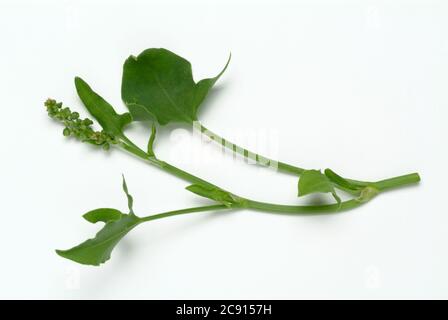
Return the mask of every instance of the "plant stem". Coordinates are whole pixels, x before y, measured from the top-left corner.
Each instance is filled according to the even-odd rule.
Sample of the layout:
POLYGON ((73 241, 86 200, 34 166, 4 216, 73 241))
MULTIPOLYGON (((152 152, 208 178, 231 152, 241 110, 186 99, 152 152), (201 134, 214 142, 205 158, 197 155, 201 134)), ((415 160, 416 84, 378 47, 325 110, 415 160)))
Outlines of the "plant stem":
POLYGON ((255 160, 257 164, 267 167, 275 168, 280 171, 296 175, 300 175, 305 169, 298 167, 290 165, 286 163, 274 160, 263 156, 241 147, 231 142, 230 142, 203 126, 200 122, 197 121, 193 123, 193 128, 197 130, 219 144, 228 149, 241 155, 247 159, 255 160))
POLYGON ((191 213, 208 211, 215 210, 229 209, 230 208, 224 205, 210 205, 208 206, 196 207, 178 210, 165 212, 163 213, 152 215, 140 218, 141 223, 145 222, 159 219, 172 216, 191 213))
POLYGON ((195 184, 201 184, 220 189, 219 187, 211 183, 191 174, 172 165, 155 157, 156 156, 151 156, 146 153, 134 144, 129 144, 125 139, 123 144, 121 142, 120 146, 127 151, 131 153, 157 167, 177 177, 195 184))
POLYGON ((275 204, 248 200, 248 207, 258 210, 265 211, 286 213, 297 214, 303 213, 304 214, 312 214, 331 213, 344 211, 352 209, 358 207, 364 203, 355 199, 351 200, 345 201, 338 204, 318 205, 298 206, 275 204))
MULTIPOLYGON (((201 124, 201 123, 197 121, 193 123, 193 128, 199 131, 214 141, 220 144, 224 147, 245 157, 256 161, 256 163, 262 166, 276 168, 280 171, 283 172, 296 175, 300 175, 305 169, 282 162, 271 159, 248 150, 228 141, 222 137, 211 131, 201 124)), ((373 185, 380 191, 388 190, 406 185, 413 184, 418 182, 421 180, 417 172, 405 175, 391 178, 375 182, 362 181, 350 179, 345 179, 349 182, 362 188, 371 185, 373 185)), ((350 193, 354 193, 338 185, 335 186, 340 189, 350 193)))
POLYGON ((209 182, 191 174, 168 163, 164 161, 157 159, 156 158, 157 163, 159 163, 162 169, 184 180, 188 181, 192 183, 205 185, 210 187, 219 189, 223 190, 223 189, 209 182))
MULTIPOLYGON (((245 206, 233 206, 233 208, 241 208, 241 207, 254 209, 262 211, 267 211, 280 213, 311 214, 337 212, 354 208, 362 204, 363 203, 355 199, 343 202, 340 204, 318 205, 303 206, 275 204, 256 201, 234 195, 242 200, 245 206)), ((130 144, 124 139, 120 146, 124 149, 165 171, 191 183, 196 183, 203 184, 223 190, 225 190, 217 186, 165 162, 147 154, 133 143, 130 144)), ((188 209, 176 211, 161 214, 160 218, 171 215, 193 212, 199 208, 191 208, 193 209, 188 209)), ((210 210, 216 208, 224 209, 225 205, 216 205, 214 206, 201 207, 200 211, 210 210)), ((152 217, 141 218, 145 221, 156 219, 158 215, 152 217)), ((394 185, 393 181, 388 184, 394 185)), ((401 184, 404 181, 400 180, 401 184)))
POLYGON ((409 174, 378 181, 372 184, 376 188, 381 191, 389 190, 395 188, 401 187, 406 185, 418 183, 420 181, 420 177, 418 173, 413 173, 409 174))

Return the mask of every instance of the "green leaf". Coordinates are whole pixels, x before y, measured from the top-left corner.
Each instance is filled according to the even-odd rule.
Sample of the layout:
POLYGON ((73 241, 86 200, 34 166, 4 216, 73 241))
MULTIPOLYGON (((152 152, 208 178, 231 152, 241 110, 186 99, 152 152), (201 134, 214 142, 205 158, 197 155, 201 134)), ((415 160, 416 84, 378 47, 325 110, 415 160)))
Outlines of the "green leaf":
POLYGON ((298 195, 302 196, 314 193, 331 193, 337 202, 341 204, 341 200, 336 193, 333 184, 329 178, 320 172, 320 170, 305 170, 301 175, 299 180, 298 187, 298 195))
POLYGON ((103 228, 97 233, 95 237, 84 242, 79 245, 67 250, 56 250, 56 253, 60 256, 82 264, 98 266, 110 259, 112 251, 122 238, 131 230, 140 223, 140 219, 133 215, 122 214, 119 220, 107 222, 103 228))
POLYGON ((324 172, 327 177, 335 184, 343 188, 356 191, 360 189, 360 187, 350 182, 344 178, 340 176, 330 169, 328 167, 324 172))
POLYGON ((163 125, 172 122, 184 122, 190 124, 197 119, 197 112, 199 106, 205 98, 209 91, 226 69, 230 61, 230 57, 225 67, 216 77, 202 80, 197 83, 193 80, 191 64, 183 58, 165 49, 152 48, 144 51, 136 57, 132 55, 124 62, 122 84, 122 98, 132 115, 134 120, 154 120, 163 125))
POLYGON ((128 189, 124 175, 122 175, 123 183, 122 181, 122 185, 123 191, 125 192, 128 202, 129 213, 134 214, 133 209, 133 197, 129 194, 128 189))
POLYGON ((92 210, 83 215, 84 219, 92 223, 100 222, 104 222, 107 223, 107 222, 119 220, 122 216, 123 214, 119 210, 111 208, 101 208, 93 210, 92 210))
POLYGON ((113 136, 123 136, 123 128, 133 120, 129 112, 120 115, 116 113, 112 106, 100 96, 92 90, 90 86, 85 81, 78 77, 75 77, 75 85, 80 98, 91 115, 97 120, 104 130, 107 133, 113 136))
POLYGON ((235 204, 242 204, 241 198, 240 199, 229 192, 223 190, 218 188, 198 184, 194 184, 186 187, 187 190, 200 196, 211 199, 230 207, 235 204))

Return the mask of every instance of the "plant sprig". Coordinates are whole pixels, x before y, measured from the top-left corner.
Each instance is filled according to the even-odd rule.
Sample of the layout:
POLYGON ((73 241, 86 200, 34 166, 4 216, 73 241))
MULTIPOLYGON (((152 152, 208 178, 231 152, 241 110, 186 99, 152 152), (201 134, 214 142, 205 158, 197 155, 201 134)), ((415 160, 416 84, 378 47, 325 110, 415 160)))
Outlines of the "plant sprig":
POLYGON ((63 134, 100 147, 107 150, 112 146, 122 149, 144 160, 149 164, 191 183, 186 189, 198 195, 212 200, 214 204, 202 207, 183 209, 140 218, 133 213, 133 198, 129 193, 123 176, 123 189, 127 196, 129 213, 125 214, 116 209, 102 208, 91 211, 84 215, 85 220, 95 223, 100 221, 106 223, 96 236, 69 250, 58 251, 59 255, 83 264, 98 265, 108 260, 114 247, 128 232, 141 223, 179 214, 216 210, 245 208, 270 212, 298 214, 316 214, 338 212, 355 208, 369 201, 381 192, 420 181, 419 175, 415 173, 373 182, 362 181, 344 178, 328 168, 324 170, 305 169, 258 155, 229 142, 210 131, 197 121, 197 114, 201 103, 206 97, 209 91, 227 68, 230 58, 223 70, 215 77, 194 82, 190 62, 165 49, 148 49, 136 57, 132 56, 126 60, 123 70, 122 97, 130 112, 119 115, 111 105, 79 77, 75 77, 75 85, 82 102, 101 127, 103 131, 95 131, 92 127, 94 121, 90 119, 79 119, 79 114, 49 98, 45 104, 50 117, 64 124, 63 134), (304 196, 315 193, 330 193, 337 203, 318 205, 287 205, 262 202, 239 196, 218 186, 174 166, 158 158, 154 151, 156 135, 156 123, 162 126, 171 122, 183 122, 191 125, 211 139, 244 156, 254 155, 256 162, 264 166, 276 166, 278 170, 300 176, 298 183, 298 196, 304 196), (124 130, 129 123, 138 120, 151 120, 151 133, 145 152, 125 135, 124 130), (353 198, 342 202, 335 189, 343 190, 353 198))
POLYGON ((97 266, 109 260, 113 250, 120 241, 134 228, 143 223, 171 216, 183 214, 224 209, 229 209, 224 205, 213 205, 190 208, 151 215, 144 217, 138 217, 133 210, 133 200, 131 195, 129 194, 124 176, 122 186, 128 200, 129 213, 126 214, 116 209, 108 208, 101 208, 90 211, 83 215, 84 219, 91 223, 101 222, 105 223, 104 227, 96 234, 94 238, 89 239, 78 245, 68 250, 56 250, 56 253, 60 256, 82 264, 97 266))
MULTIPOLYGON (((228 141, 224 138, 211 131, 198 121, 199 106, 211 88, 227 69, 230 61, 230 56, 224 68, 216 77, 202 80, 195 84, 193 78, 191 64, 185 59, 166 49, 152 48, 145 50, 137 56, 131 56, 125 62, 123 67, 122 88, 122 99, 128 108, 135 121, 150 120, 162 125, 172 122, 182 122, 192 126, 201 133, 225 147, 247 158, 249 157, 258 164, 267 167, 273 167, 280 171, 300 176, 303 181, 298 183, 298 196, 313 193, 331 193, 338 203, 341 201, 334 188, 340 189, 355 195, 360 195, 363 189, 368 186, 372 187, 374 183, 362 181, 346 179, 336 174, 329 168, 324 171, 330 173, 324 175, 313 169, 309 170, 265 157, 228 141), (308 186, 314 186, 311 190, 308 186)), ((405 175, 407 183, 414 183, 420 180, 418 174, 405 175)))

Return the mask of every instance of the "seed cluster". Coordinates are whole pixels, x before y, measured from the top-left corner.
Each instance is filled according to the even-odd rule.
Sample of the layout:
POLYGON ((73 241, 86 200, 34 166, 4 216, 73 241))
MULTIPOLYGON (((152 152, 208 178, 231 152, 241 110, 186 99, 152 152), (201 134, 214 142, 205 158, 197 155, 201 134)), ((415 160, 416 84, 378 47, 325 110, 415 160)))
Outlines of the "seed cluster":
POLYGON ((118 142, 115 137, 103 131, 95 131, 92 127, 93 121, 87 118, 80 120, 78 112, 73 112, 67 107, 63 107, 62 103, 48 98, 45 103, 48 114, 50 117, 63 123, 65 127, 63 130, 63 136, 72 136, 84 142, 86 142, 100 146, 105 150, 109 149, 111 144, 117 144, 118 142))

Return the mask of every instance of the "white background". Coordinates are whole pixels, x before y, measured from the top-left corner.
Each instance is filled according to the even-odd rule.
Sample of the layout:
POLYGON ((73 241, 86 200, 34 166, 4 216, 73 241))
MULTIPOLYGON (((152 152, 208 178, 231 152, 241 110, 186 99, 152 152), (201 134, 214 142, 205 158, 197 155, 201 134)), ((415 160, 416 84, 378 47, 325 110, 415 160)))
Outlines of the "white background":
MULTIPOLYGON (((211 298, 374 298, 448 298, 447 172, 448 3, 441 1, 159 1, 0 1, 1 172, 0 298, 211 298), (82 220, 81 214, 97 207, 127 208, 121 189, 121 173, 125 173, 138 212, 142 215, 210 203, 182 189, 188 184, 117 150, 106 153, 62 136, 62 127, 48 118, 42 103, 50 96, 87 115, 75 92, 72 78, 79 74, 122 113, 126 110, 120 98, 121 66, 126 57, 150 47, 166 47, 192 62, 195 79, 216 75, 232 51, 231 65, 201 109, 200 119, 211 129, 224 135, 245 130, 273 134, 280 159, 308 168, 331 168, 347 177, 374 180, 419 170, 422 184, 383 194, 364 207, 343 214, 307 217, 279 215, 249 211, 195 214, 161 220, 136 228, 120 243, 109 262, 100 267, 81 266, 55 255, 54 248, 68 248, 94 235, 99 228, 82 220)), ((217 153, 215 146, 206 145, 209 161, 193 161, 177 156, 187 144, 169 134, 175 126, 160 129, 156 149, 158 156, 236 193, 259 200, 294 204, 307 202, 296 197, 297 178, 249 166, 217 153)), ((143 145, 148 137, 148 129, 134 124, 129 134, 143 145)), ((193 146, 202 145, 198 138, 193 138, 193 146)))

